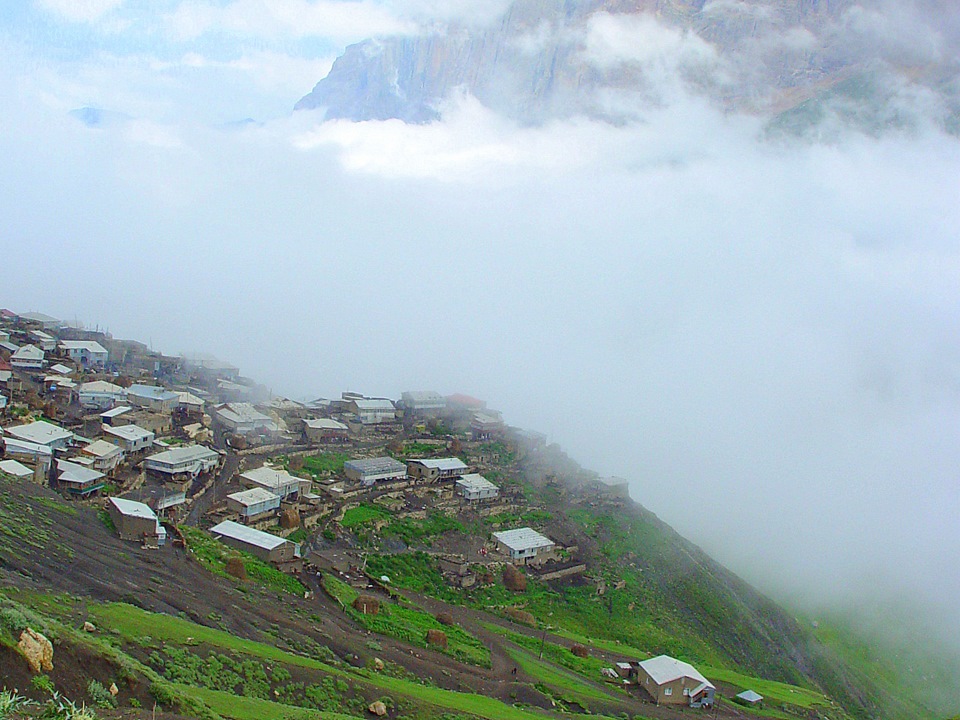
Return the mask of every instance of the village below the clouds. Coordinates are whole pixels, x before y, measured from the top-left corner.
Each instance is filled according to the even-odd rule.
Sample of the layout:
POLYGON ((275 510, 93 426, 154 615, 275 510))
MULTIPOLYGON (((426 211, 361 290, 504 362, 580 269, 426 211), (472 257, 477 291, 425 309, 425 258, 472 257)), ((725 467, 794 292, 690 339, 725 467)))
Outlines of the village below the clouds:
MULTIPOLYGON (((0 572, 0 601, 47 609, 48 592, 70 592, 70 603, 85 602, 83 629, 92 634, 116 601, 145 610, 178 610, 182 619, 261 639, 266 624, 273 643, 299 648, 294 638, 317 633, 330 659, 409 683, 411 677, 450 691, 472 690, 506 703, 491 710, 470 704, 467 717, 527 717, 527 708, 677 719, 693 709, 725 717, 856 717, 874 698, 854 700, 837 681, 838 668, 801 668, 785 651, 809 653, 817 630, 789 618, 631 500, 627 481, 583 470, 538 432, 512 427, 482 400, 463 394, 408 390, 395 399, 344 391, 340 398, 299 402, 276 396, 213 356, 171 356, 100 331, 71 326, 47 315, 0 310, 0 555, 12 576, 32 579, 25 585, 0 572), (246 600, 256 592, 256 620, 230 596, 232 582, 246 600), (735 639, 745 633, 767 636, 760 644, 735 639), (37 514, 55 509, 54 520, 37 514)), ((120 644, 162 678, 142 686, 118 683, 114 666, 94 672, 82 666, 51 682, 111 686, 106 709, 152 701, 181 714, 199 697, 224 717, 245 717, 229 700, 200 693, 217 689, 289 706, 400 717, 396 708, 423 709, 416 683, 385 703, 376 681, 341 686, 322 701, 277 671, 255 692, 238 676, 233 685, 191 677, 185 700, 164 695, 162 680, 186 682, 180 663, 210 661, 193 655, 195 627, 179 651, 164 644, 149 654, 120 644)), ((51 643, 32 627, 8 626, 22 660, 0 657, 3 673, 48 671, 30 643, 51 643)), ((141 633, 158 632, 149 620, 141 633)))

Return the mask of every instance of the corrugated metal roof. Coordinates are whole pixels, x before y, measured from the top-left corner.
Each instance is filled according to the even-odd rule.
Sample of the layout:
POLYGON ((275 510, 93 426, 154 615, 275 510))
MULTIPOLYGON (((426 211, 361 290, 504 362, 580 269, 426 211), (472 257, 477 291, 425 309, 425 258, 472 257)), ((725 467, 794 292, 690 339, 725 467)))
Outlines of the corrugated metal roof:
POLYGON ((133 424, 119 427, 107 426, 103 427, 103 432, 132 442, 140 440, 144 440, 154 435, 154 433, 150 431, 133 424))
POLYGON ((356 399, 351 401, 357 405, 358 410, 396 410, 393 402, 387 399, 356 399))
POLYGON ((712 688, 714 687, 702 674, 689 664, 666 655, 661 655, 638 663, 657 685, 661 685, 683 677, 691 678, 699 683, 703 683, 712 688))
POLYGON ((97 440, 83 448, 83 452, 99 458, 108 458, 122 452, 121 448, 104 440, 97 440))
POLYGON ((505 545, 513 551, 517 552, 554 546, 555 543, 547 537, 529 527, 493 533, 494 538, 505 545))
POLYGON ((438 458, 436 459, 418 459, 412 460, 409 462, 421 464, 426 467, 443 471, 452 470, 465 470, 468 466, 458 458, 438 458))
MULTIPOLYGON (((133 410, 130 406, 119 406, 110 410, 100 413, 100 417, 105 418, 112 419, 133 410)), ((83 389, 80 390, 83 392, 83 389)))
POLYGON ((45 421, 37 421, 32 423, 7 428, 6 432, 13 436, 29 442, 45 445, 72 438, 74 434, 71 432, 53 424, 45 421))
POLYGON ((75 341, 65 340, 60 342, 60 347, 69 350, 85 350, 91 353, 106 354, 108 353, 107 349, 95 341, 75 341))
POLYGON ((95 482, 105 477, 104 474, 78 464, 63 460, 57 460, 58 471, 60 472, 59 479, 65 482, 70 482, 83 485, 95 482))
POLYGON ((144 385, 136 384, 127 389, 127 394, 135 397, 139 397, 163 402, 178 399, 178 394, 159 386, 144 385))
POLYGON ((295 485, 299 485, 300 479, 291 475, 286 471, 281 469, 277 469, 267 466, 261 466, 261 467, 247 471, 241 474, 241 477, 259 485, 264 487, 280 489, 285 486, 295 485))
POLYGON ((379 457, 375 458, 369 458, 346 461, 343 468, 353 470, 364 475, 406 472, 406 466, 400 462, 391 457, 379 457))
POLYGON ((157 516, 149 506, 143 503, 114 497, 108 499, 118 510, 122 515, 130 517, 136 517, 156 520, 157 516))
POLYGON ((761 695, 752 690, 746 690, 736 695, 736 697, 750 703, 754 703, 762 701, 765 698, 761 695))
POLYGON ((469 474, 461 476, 456 482, 456 485, 471 490, 481 490, 498 489, 497 486, 479 474, 469 474))
POLYGON ((0 462, 0 472, 2 472, 15 477, 23 477, 32 476, 34 472, 32 469, 15 460, 4 460, 0 462))
POLYGON ((336 420, 324 418, 319 419, 305 419, 304 423, 312 429, 323 429, 340 430, 344 431, 348 430, 347 425, 336 420))
POLYGON ((247 507, 258 504, 274 500, 279 501, 280 497, 276 494, 262 487, 258 487, 230 494, 227 497, 247 507))
POLYGON ((194 460, 201 460, 212 459, 218 456, 217 452, 204 446, 194 445, 171 448, 170 449, 151 456, 147 459, 151 461, 167 464, 177 464, 194 460))
POLYGON ((290 541, 229 520, 220 523, 209 530, 212 534, 231 538, 267 550, 272 550, 290 541))

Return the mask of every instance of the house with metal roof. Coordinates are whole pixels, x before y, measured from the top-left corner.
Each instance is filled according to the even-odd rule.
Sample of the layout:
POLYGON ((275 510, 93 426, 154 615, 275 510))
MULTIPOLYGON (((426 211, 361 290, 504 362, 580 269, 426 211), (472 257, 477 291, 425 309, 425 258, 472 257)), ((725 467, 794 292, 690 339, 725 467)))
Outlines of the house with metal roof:
POLYGON ((409 412, 420 415, 435 415, 446 409, 447 404, 445 397, 434 391, 409 391, 402 393, 400 404, 409 412))
POLYGON ((85 367, 93 367, 97 366, 102 367, 107 364, 109 356, 108 350, 95 341, 84 341, 64 340, 59 343, 59 348, 72 360, 85 367))
POLYGON ((342 440, 348 439, 348 426, 345 424, 336 420, 328 418, 320 418, 318 419, 303 419, 304 435, 308 442, 320 442, 342 440))
POLYGON ((457 479, 455 485, 457 493, 465 500, 471 502, 478 502, 496 498, 499 494, 499 488, 494 484, 481 475, 475 474, 467 474, 457 479))
POLYGON ((109 425, 103 425, 102 429, 106 440, 118 446, 129 456, 137 455, 151 448, 155 439, 155 433, 133 424, 118 427, 109 425))
POLYGON ((219 465, 220 459, 220 454, 209 448, 197 445, 189 445, 173 448, 147 457, 143 464, 144 469, 155 474, 165 480, 182 481, 195 478, 202 473, 211 471, 219 465))
POLYGON ((42 330, 34 330, 29 332, 29 336, 36 345, 46 352, 50 352, 56 349, 57 345, 57 341, 56 338, 42 330))
POLYGON ((78 396, 81 406, 85 408, 107 410, 126 400, 127 390, 115 384, 105 381, 91 381, 80 385, 78 396))
POLYGON ((131 405, 163 413, 170 412, 177 406, 179 399, 178 394, 159 386, 136 384, 127 389, 126 400, 131 405))
POLYGON ((240 473, 240 483, 249 488, 257 487, 262 488, 284 499, 309 490, 312 484, 311 480, 295 477, 282 468, 278 469, 266 465, 240 473))
POLYGON ((80 464, 64 460, 57 460, 58 481, 62 488, 72 495, 80 497, 86 497, 102 489, 104 485, 105 474, 80 464))
POLYGON ((124 540, 137 541, 149 546, 161 546, 165 544, 166 538, 166 532, 154 511, 147 504, 120 498, 112 497, 107 500, 107 510, 120 538, 124 540))
POLYGON ((665 655, 630 664, 636 666, 637 682, 657 704, 688 705, 692 707, 709 707, 713 705, 715 693, 715 686, 690 664, 665 655))
POLYGON ((407 465, 408 474, 415 479, 430 482, 456 479, 465 473, 469 467, 458 458, 450 457, 448 458, 422 459, 408 460, 407 465))
POLYGON ((61 320, 39 312, 30 312, 28 313, 22 313, 17 316, 21 322, 39 325, 44 329, 58 329, 62 324, 61 320))
POLYGON ((384 456, 375 458, 358 459, 345 462, 344 467, 344 473, 349 479, 367 486, 380 482, 405 479, 407 475, 407 466, 391 457, 384 456))
POLYGON ((97 440, 80 450, 82 454, 92 459, 92 466, 97 470, 106 474, 112 473, 119 465, 123 461, 124 455, 123 451, 118 445, 102 440, 97 440))
POLYGON ((288 562, 300 558, 300 545, 288 540, 253 528, 236 522, 227 520, 220 523, 210 529, 211 534, 223 543, 249 553, 265 561, 276 563, 288 562))
POLYGON ((274 432, 278 429, 275 421, 269 416, 257 411, 253 405, 249 403, 236 402, 219 405, 214 412, 214 416, 224 427, 237 434, 244 435, 261 432, 274 432))
POLYGON ((352 398, 346 399, 346 411, 354 416, 361 425, 371 425, 391 422, 396 419, 396 409, 392 401, 382 398, 352 398))
POLYGON ((508 554, 512 562, 516 564, 526 564, 539 557, 543 559, 544 555, 550 554, 555 547, 554 541, 529 527, 525 527, 506 531, 494 532, 492 536, 501 552, 508 554))
POLYGON ((29 480, 34 478, 35 473, 34 469, 27 466, 16 460, 10 459, 0 461, 0 475, 4 475, 18 479, 25 479, 29 480))
POLYGON ((26 370, 37 370, 42 369, 45 355, 42 349, 34 345, 25 345, 18 348, 11 354, 9 362, 15 368, 26 370))
POLYGON ((46 421, 41 420, 27 424, 6 428, 5 432, 10 436, 27 442, 45 446, 51 450, 61 449, 67 447, 74 437, 74 433, 46 421))
POLYGON ((254 487, 247 490, 227 495, 227 508, 232 512, 239 514, 242 519, 247 522, 255 520, 267 514, 275 511, 280 507, 281 501, 280 496, 262 487, 254 487))

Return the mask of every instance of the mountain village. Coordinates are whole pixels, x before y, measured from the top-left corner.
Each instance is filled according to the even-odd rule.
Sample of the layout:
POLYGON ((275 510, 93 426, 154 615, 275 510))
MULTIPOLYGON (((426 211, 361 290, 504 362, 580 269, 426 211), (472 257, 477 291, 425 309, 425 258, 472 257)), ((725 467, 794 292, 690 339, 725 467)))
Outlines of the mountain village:
MULTIPOLYGON (((309 593, 324 592, 341 602, 335 587, 350 587, 353 611, 375 615, 383 604, 397 601, 389 576, 371 569, 380 554, 426 553, 452 593, 490 583, 502 576, 505 587, 524 586, 528 577, 547 584, 593 584, 598 600, 611 589, 581 552, 582 535, 525 499, 518 461, 532 462, 549 448, 545 435, 508 426, 499 412, 469 395, 407 390, 397 400, 344 391, 340 397, 303 403, 275 396, 240 374, 238 368, 209 356, 167 356, 134 341, 118 340, 105 333, 71 327, 48 315, 0 311, 0 477, 49 487, 71 502, 97 508, 103 521, 122 539, 162 554, 190 547, 202 533, 245 557, 252 556, 299 580, 309 593), (442 532, 466 524, 483 532, 442 532), (439 532, 422 532, 427 524, 439 532)), ((712 707, 718 687, 690 664, 662 654, 652 658, 623 657, 604 668, 596 680, 631 687, 644 702, 667 706, 712 707)), ((620 507, 630 502, 627 481, 582 473, 576 483, 550 487, 567 505, 620 507)), ((760 706, 764 698, 749 688, 738 688, 741 705, 760 706)), ((537 626, 530 615, 518 610, 509 615, 518 622, 537 626)), ((446 645, 444 632, 432 631, 427 641, 446 645)), ((226 572, 243 576, 243 566, 227 561, 226 572)), ((572 653, 589 652, 575 643, 572 653)))

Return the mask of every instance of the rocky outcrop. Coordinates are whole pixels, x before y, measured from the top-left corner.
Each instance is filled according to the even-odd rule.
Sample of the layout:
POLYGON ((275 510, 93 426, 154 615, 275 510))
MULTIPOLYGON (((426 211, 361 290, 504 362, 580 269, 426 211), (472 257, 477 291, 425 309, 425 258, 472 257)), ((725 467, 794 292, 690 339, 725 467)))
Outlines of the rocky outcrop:
POLYGON ((51 643, 45 636, 28 627, 21 634, 18 644, 18 648, 34 673, 53 671, 53 648, 51 643))
MULTIPOLYGON (((397 118, 414 124, 438 118, 443 101, 464 90, 486 106, 521 121, 536 123, 552 118, 581 115, 613 119, 663 101, 663 79, 709 97, 722 106, 774 114, 818 96, 850 76, 880 64, 931 87, 942 74, 936 71, 956 53, 938 52, 922 39, 892 43, 884 39, 881 25, 897 21, 883 16, 878 0, 572 0, 516 0, 498 22, 481 29, 455 26, 417 36, 378 38, 351 45, 295 109, 325 109, 326 117, 362 120, 397 118), (630 109, 610 99, 626 92, 631 98, 630 109), (918 74, 916 68, 931 65, 931 71, 918 74)), ((939 0, 920 0, 912 16, 921 26, 928 17, 932 36, 943 27, 960 27, 960 10, 939 0)), ((947 49, 960 47, 957 36, 944 31, 940 36, 947 49)))

